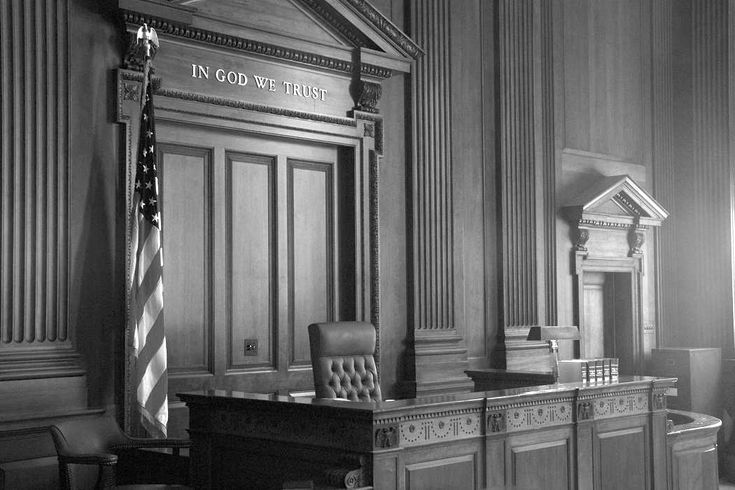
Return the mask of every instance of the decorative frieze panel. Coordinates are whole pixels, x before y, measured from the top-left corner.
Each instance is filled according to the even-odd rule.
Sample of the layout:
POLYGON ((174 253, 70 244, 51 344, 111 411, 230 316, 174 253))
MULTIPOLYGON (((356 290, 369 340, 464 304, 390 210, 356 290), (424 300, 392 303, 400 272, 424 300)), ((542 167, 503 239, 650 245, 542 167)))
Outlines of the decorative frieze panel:
POLYGON ((648 399, 644 391, 636 394, 630 394, 623 396, 612 396, 599 399, 594 401, 594 418, 598 419, 615 417, 627 415, 636 415, 644 413, 648 411, 648 399))
POLYGON ((408 421, 400 424, 400 445, 404 447, 417 445, 434 443, 444 441, 450 441, 480 435, 481 421, 481 413, 468 413, 467 414, 408 421))
MULTIPOLYGON (((69 102, 68 74, 68 8, 66 0, 8 0, 0 2, 0 113, 2 168, 0 203, 0 353, 10 353, 22 348, 26 355, 29 347, 58 345, 70 338, 67 315, 68 257, 69 102)), ((0 371, 0 378, 16 367, 4 366, 0 371)), ((28 369, 27 361, 22 369, 28 369)))
POLYGON ((571 399, 555 400, 550 403, 532 404, 526 404, 508 407, 495 407, 489 408, 486 423, 487 433, 500 432, 517 432, 573 423, 573 403, 571 399))

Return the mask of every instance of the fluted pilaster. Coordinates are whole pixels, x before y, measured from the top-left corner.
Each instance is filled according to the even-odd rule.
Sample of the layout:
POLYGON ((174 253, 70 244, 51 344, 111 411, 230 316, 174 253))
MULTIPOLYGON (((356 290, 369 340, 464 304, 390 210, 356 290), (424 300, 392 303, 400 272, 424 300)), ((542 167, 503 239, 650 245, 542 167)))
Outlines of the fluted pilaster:
POLYGON ((411 0, 410 22, 412 38, 425 50, 425 55, 417 61, 412 72, 412 149, 413 155, 411 171, 413 254, 412 271, 414 345, 413 349, 415 378, 407 394, 417 394, 450 391, 469 391, 471 384, 463 371, 467 368, 467 351, 461 327, 455 324, 455 284, 454 213, 451 111, 451 79, 450 26, 451 4, 449 0, 411 0))
POLYGON ((0 3, 0 122, 2 129, 2 181, 0 221, 2 232, 0 239, 0 362, 4 354, 12 355, 21 350, 28 352, 29 347, 43 346, 45 358, 49 355, 48 345, 60 345, 69 339, 67 312, 68 223, 68 79, 67 2, 63 0, 7 0, 0 3))
POLYGON ((414 230, 414 267, 415 329, 420 330, 450 329, 454 327, 453 271, 452 167, 451 152, 449 54, 449 2, 445 0, 418 0, 413 2, 412 23, 413 39, 426 50, 426 55, 418 60, 412 77, 414 136, 413 188, 414 230))

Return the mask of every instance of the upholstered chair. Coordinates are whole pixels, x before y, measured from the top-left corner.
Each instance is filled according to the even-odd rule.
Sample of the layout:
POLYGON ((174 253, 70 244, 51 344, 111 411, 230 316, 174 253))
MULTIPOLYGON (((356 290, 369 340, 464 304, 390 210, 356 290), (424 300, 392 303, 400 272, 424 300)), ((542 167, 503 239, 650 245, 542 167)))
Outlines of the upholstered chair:
POLYGON ((382 401, 374 355, 376 344, 376 330, 372 324, 364 322, 333 322, 311 324, 308 328, 316 398, 341 398, 353 401, 382 401))
POLYGON ((59 466, 60 488, 64 489, 151 488, 185 488, 190 479, 188 458, 180 455, 180 449, 190 447, 189 440, 173 439, 146 439, 129 437, 119 427, 115 419, 110 416, 104 415, 90 418, 71 419, 49 427, 58 456, 59 466), (173 454, 157 451, 140 451, 145 448, 152 449, 172 448, 173 454), (140 485, 145 482, 152 485, 140 485))

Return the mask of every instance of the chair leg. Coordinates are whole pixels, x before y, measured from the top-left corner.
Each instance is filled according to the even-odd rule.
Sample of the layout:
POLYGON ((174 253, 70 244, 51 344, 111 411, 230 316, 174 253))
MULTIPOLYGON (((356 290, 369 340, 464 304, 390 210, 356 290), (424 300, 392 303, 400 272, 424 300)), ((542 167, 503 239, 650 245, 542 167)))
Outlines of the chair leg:
POLYGON ((96 488, 100 490, 105 490, 112 489, 116 488, 115 465, 100 465, 100 470, 98 475, 98 479, 96 488))

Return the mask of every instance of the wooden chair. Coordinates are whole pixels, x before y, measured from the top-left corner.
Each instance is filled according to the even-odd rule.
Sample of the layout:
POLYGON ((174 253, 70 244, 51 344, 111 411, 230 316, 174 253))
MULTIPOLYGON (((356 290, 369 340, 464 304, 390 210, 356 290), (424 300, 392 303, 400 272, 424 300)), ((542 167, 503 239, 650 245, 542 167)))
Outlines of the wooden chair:
POLYGON ((113 417, 104 415, 99 417, 68 420, 50 427, 58 457, 59 466, 60 488, 65 490, 123 488, 185 488, 190 481, 188 457, 180 455, 180 449, 190 447, 190 441, 178 439, 149 439, 129 437, 122 431, 113 417), (172 453, 160 451, 145 451, 145 449, 171 449, 172 453))
POLYGON ((382 398, 374 356, 376 345, 376 329, 371 323, 361 322, 312 323, 308 328, 316 398, 342 398, 354 401, 381 401, 382 398))

